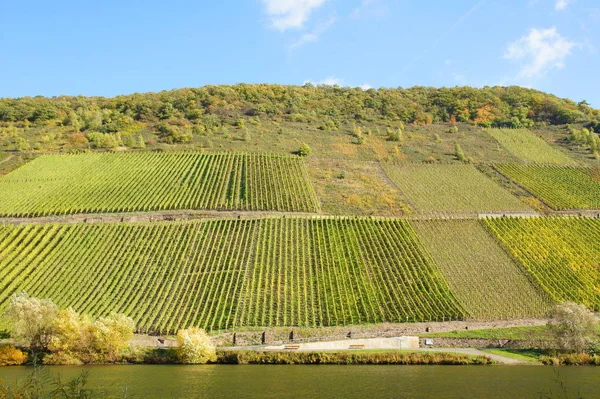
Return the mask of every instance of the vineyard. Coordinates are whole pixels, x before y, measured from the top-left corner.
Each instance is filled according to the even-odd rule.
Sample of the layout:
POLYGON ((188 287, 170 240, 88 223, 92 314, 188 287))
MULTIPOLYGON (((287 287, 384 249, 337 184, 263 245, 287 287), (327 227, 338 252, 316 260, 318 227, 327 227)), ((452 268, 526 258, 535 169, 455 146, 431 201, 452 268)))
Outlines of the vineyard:
POLYGON ((18 217, 107 212, 125 212, 184 209, 249 210, 291 211, 300 212, 318 212, 319 204, 302 159, 294 157, 235 153, 206 154, 196 153, 101 153, 77 155, 48 155, 40 157, 0 179, 0 215, 18 217))
POLYGON ((513 256, 521 262, 541 287, 557 302, 572 301, 585 304, 596 311, 600 310, 600 220, 585 218, 534 218, 530 219, 508 218, 486 219, 484 223, 513 256))
POLYGON ((461 319, 466 316, 408 222, 399 220, 337 219, 288 219, 213 220, 190 222, 140 224, 54 224, 0 227, 0 309, 14 292, 25 290, 34 296, 51 298, 59 305, 97 316, 117 310, 134 318, 141 331, 172 332, 187 326, 200 326, 211 330, 245 326, 319 326, 364 323, 461 319))
POLYGON ((472 319, 501 319, 539 317, 545 315, 550 308, 552 302, 546 294, 540 290, 538 286, 530 281, 522 267, 514 262, 477 220, 429 220, 413 222, 416 230, 430 252, 452 291, 472 319))
POLYGON ((528 207, 477 170, 474 166, 466 164, 398 164, 388 163, 383 165, 384 170, 419 212, 425 213, 432 212, 475 212, 498 211, 531 211, 528 207))
POLYGON ((517 183, 542 200, 551 207, 556 210, 583 209, 600 209, 600 182, 592 177, 593 169, 581 167, 542 165, 499 164, 494 167, 501 173, 517 183))
POLYGON ((559 150, 554 148, 530 131, 526 129, 487 129, 486 131, 513 155, 523 161, 527 162, 545 164, 573 164, 574 160, 559 150))

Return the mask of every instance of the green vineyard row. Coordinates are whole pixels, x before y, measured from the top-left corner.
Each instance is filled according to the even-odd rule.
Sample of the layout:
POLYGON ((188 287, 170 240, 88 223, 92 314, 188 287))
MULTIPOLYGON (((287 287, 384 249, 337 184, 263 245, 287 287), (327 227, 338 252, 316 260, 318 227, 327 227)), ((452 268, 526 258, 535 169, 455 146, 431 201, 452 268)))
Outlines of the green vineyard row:
POLYGON ((473 165, 465 164, 424 164, 408 163, 402 164, 384 163, 383 168, 390 178, 396 184, 418 211, 423 213, 434 212, 463 212, 532 211, 529 207, 477 170, 473 165))
POLYGON ((213 330, 242 327, 291 326, 313 327, 388 322, 437 321, 471 319, 486 320, 543 316, 553 303, 571 300, 600 310, 600 220, 585 218, 507 218, 472 220, 410 221, 399 219, 325 218, 267 218, 263 219, 217 219, 188 222, 89 224, 44 224, 0 227, 0 310, 5 307, 12 294, 24 289, 33 296, 51 298, 58 304, 97 317, 115 310, 133 317, 141 331, 167 333, 190 326, 198 326, 213 330))
POLYGON ((511 319, 544 316, 552 305, 552 300, 528 276, 520 265, 512 259, 478 220, 429 220, 413 222, 419 235, 430 252, 452 291, 472 319, 511 319))
POLYGON ((446 283, 409 223, 403 220, 333 219, 301 219, 216 220, 155 224, 39 225, 0 228, 0 308, 5 306, 11 294, 23 289, 34 296, 51 298, 59 305, 97 316, 113 311, 122 312, 134 318, 142 331, 169 332, 192 325, 214 330, 245 326, 323 326, 368 323, 463 319, 467 314, 449 291, 446 283))
POLYGON ((494 167, 504 175, 514 181, 539 198, 555 210, 586 209, 600 209, 600 181, 593 178, 594 170, 590 168, 581 167, 543 165, 498 164, 494 167))
POLYGON ((584 304, 596 311, 600 310, 600 220, 585 218, 534 218, 530 219, 512 218, 503 218, 499 219, 487 219, 483 222, 489 229, 518 261, 524 266, 540 287, 546 291, 556 302, 572 301, 584 304))
POLYGON ((302 159, 298 157, 235 153, 202 154, 198 153, 146 153, 114 153, 71 155, 48 155, 40 157, 0 179, 0 216, 15 216, 19 217, 84 213, 149 211, 183 209, 239 210, 252 210, 314 212, 319 211, 319 203, 302 159))
POLYGON ((487 129, 486 131, 512 154, 519 159, 525 162, 544 164, 552 164, 567 165, 575 163, 568 155, 553 147, 528 129, 487 129))

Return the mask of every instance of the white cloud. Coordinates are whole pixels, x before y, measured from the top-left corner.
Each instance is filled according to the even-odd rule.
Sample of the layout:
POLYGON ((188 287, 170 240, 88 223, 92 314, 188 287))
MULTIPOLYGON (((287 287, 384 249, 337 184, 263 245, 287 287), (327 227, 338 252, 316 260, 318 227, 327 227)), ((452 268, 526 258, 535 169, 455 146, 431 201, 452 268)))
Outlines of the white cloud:
POLYGON ((575 2, 575 0, 556 0, 555 7, 556 10, 559 11, 565 10, 569 5, 575 2))
POLYGON ((320 85, 335 86, 335 85, 339 86, 343 86, 343 79, 338 78, 336 77, 330 76, 320 81, 316 81, 308 80, 304 81, 303 84, 307 84, 309 83, 316 86, 320 85))
POLYGON ((464 85, 466 84, 466 78, 463 74, 455 73, 454 72, 453 77, 454 79, 457 84, 464 85))
POLYGON ((388 6, 381 0, 362 0, 360 6, 354 9, 351 14, 351 17, 357 19, 362 17, 371 16, 379 18, 383 17, 387 14, 388 10, 388 6))
POLYGON ((358 86, 358 87, 365 91, 370 89, 373 88, 371 85, 367 84, 365 84, 358 86))
POLYGON ((530 78, 543 76, 545 73, 554 68, 563 68, 566 57, 570 55, 572 50, 577 43, 571 42, 559 34, 556 28, 553 27, 548 29, 531 29, 528 34, 522 37, 509 45, 504 55, 504 59, 519 61, 523 64, 518 76, 521 78, 530 78))
POLYGON ((312 11, 322 6, 327 0, 261 0, 266 8, 266 12, 270 17, 272 26, 280 31, 284 31, 293 28, 302 28, 309 17, 312 11))
POLYGON ((319 40, 322 35, 330 29, 336 22, 337 18, 334 16, 325 21, 321 23, 317 24, 313 30, 300 36, 295 42, 290 45, 289 49, 291 50, 295 48, 300 47, 308 43, 315 42, 319 40))

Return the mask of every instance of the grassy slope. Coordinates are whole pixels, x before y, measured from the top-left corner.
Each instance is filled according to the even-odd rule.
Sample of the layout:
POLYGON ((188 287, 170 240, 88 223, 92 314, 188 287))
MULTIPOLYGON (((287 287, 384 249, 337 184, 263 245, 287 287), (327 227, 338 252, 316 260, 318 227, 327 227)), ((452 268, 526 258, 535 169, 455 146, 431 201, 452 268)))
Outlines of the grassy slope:
POLYGON ((538 362, 539 358, 540 352, 529 350, 522 350, 500 349, 485 349, 482 351, 492 354, 494 354, 506 357, 524 362, 538 362))
POLYGON ((352 161, 328 158, 309 157, 307 161, 309 173, 321 202, 322 212, 338 215, 358 215, 401 216, 414 212, 406 199, 390 181, 377 163, 368 161, 352 161))
MULTIPOLYGON (((167 144, 158 142, 155 134, 148 130, 143 133, 147 141, 146 150, 162 149, 168 151, 178 150, 244 151, 273 152, 279 154, 289 154, 297 150, 302 143, 306 143, 311 147, 313 156, 324 158, 334 158, 350 160, 380 160, 420 162, 425 161, 455 161, 454 145, 459 142, 466 156, 477 162, 516 162, 520 159, 514 156, 481 128, 466 124, 458 124, 458 133, 449 133, 450 125, 443 123, 424 126, 410 125, 405 126, 403 138, 400 142, 389 141, 386 134, 386 128, 397 129, 398 123, 381 121, 367 122, 359 124, 365 139, 363 144, 358 144, 353 134, 353 124, 342 124, 338 130, 319 130, 316 124, 293 122, 276 123, 268 121, 262 121, 255 125, 250 123, 245 124, 250 134, 248 141, 243 129, 229 126, 225 134, 220 132, 195 134, 189 143, 167 144)), ((598 162, 585 153, 584 149, 568 144, 565 140, 568 135, 566 129, 557 126, 533 130, 538 136, 555 148, 560 148, 581 163, 596 166, 598 162)), ((61 137, 45 143, 40 143, 39 151, 32 149, 31 152, 45 152, 68 151, 74 148, 68 141, 65 128, 57 127, 44 127, 45 130, 65 130, 61 137)), ((36 131, 43 128, 32 128, 18 134, 33 139, 41 134, 36 131)), ((8 141, 0 142, 0 152, 12 149, 8 141)))

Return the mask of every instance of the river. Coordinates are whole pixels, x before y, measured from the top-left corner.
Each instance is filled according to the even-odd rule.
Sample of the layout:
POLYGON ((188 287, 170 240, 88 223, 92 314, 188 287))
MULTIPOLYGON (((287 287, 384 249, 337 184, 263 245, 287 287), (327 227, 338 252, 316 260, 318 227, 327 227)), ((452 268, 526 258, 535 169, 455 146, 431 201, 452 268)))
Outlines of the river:
MULTIPOLYGON (((568 367, 556 368, 541 366, 409 366, 357 365, 348 366, 328 365, 216 365, 194 366, 161 365, 87 366, 83 367, 61 366, 48 367, 50 371, 65 378, 77 375, 83 370, 89 371, 90 387, 101 387, 111 392, 124 388, 135 398, 366 398, 487 398, 541 398, 540 393, 551 389, 555 394, 552 398, 565 397, 558 395, 560 388, 553 380, 558 376, 567 387, 570 397, 600 398, 600 367, 568 367)), ((0 367, 0 379, 9 384, 27 376, 31 369, 26 367, 0 367)))

